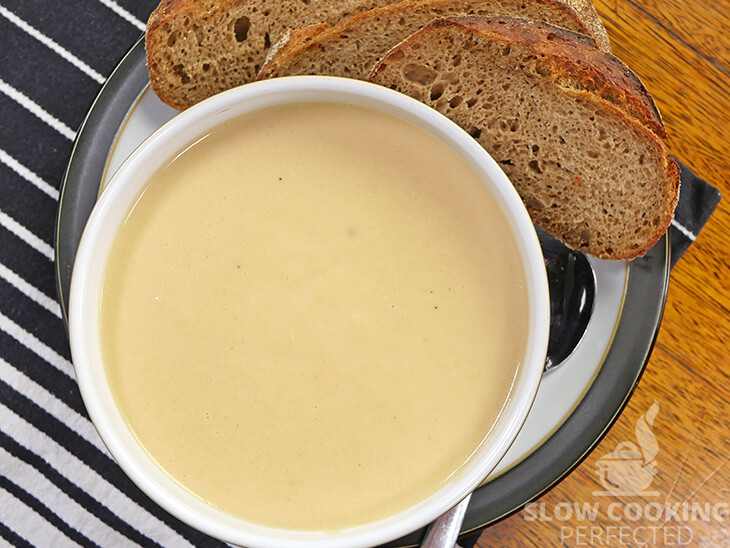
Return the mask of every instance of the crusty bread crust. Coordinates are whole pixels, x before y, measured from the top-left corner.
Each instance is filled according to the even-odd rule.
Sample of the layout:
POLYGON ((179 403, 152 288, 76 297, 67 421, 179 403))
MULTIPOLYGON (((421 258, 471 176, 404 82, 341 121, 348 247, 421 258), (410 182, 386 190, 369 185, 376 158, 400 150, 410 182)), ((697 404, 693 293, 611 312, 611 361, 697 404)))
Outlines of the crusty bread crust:
POLYGON ((398 3, 360 13, 333 26, 321 25, 302 28, 287 34, 271 51, 257 78, 262 79, 289 75, 320 74, 365 79, 373 65, 390 48, 429 22, 437 18, 472 15, 488 16, 505 15, 542 21, 587 35, 600 47, 609 48, 602 25, 596 14, 586 22, 579 13, 565 1, 555 0, 404 0, 398 3))
POLYGON ((616 105, 638 119, 662 138, 667 137, 659 111, 647 89, 635 73, 616 57, 591 47, 591 43, 583 37, 562 28, 553 28, 542 25, 527 25, 515 18, 503 18, 497 25, 480 18, 451 18, 435 24, 449 25, 454 22, 472 31, 494 39, 513 40, 530 47, 533 53, 543 59, 543 69, 550 72, 565 87, 589 91, 616 105))
POLYGON ((594 48, 584 37, 544 24, 509 18, 445 18, 431 23, 394 48, 374 67, 369 79, 408 94, 436 108, 471 133, 500 164, 515 185, 534 221, 570 246, 606 259, 630 259, 645 254, 668 229, 678 199, 679 175, 677 164, 668 156, 662 138, 664 130, 653 102, 639 80, 617 59, 594 48))
POLYGON ((605 27, 602 22, 598 14, 594 5, 593 0, 565 0, 563 1, 576 11, 579 15, 581 19, 588 27, 598 46, 602 51, 611 52, 609 37, 605 27))

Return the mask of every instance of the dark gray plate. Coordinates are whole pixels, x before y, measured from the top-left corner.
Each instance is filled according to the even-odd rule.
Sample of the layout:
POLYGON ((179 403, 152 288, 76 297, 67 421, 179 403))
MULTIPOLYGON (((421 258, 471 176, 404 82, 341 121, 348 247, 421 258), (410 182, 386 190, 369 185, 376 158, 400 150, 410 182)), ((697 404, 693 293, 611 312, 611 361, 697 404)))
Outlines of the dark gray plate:
MULTIPOLYGON (((667 235, 642 258, 634 260, 629 269, 625 300, 612 344, 599 371, 583 398, 559 428, 534 451, 517 465, 475 491, 465 518, 463 534, 471 533, 517 510, 553 486, 577 466, 599 441, 620 414, 637 384, 647 362, 660 325, 669 280, 670 250, 669 240, 667 235)), ((61 192, 57 222, 55 244, 58 295, 65 319, 73 263, 84 226, 96 201, 111 147, 130 108, 149 81, 145 63, 144 44, 141 39, 121 62, 105 84, 81 127, 68 165, 61 192)), ((401 547, 418 545, 424 531, 417 531, 386 546, 401 547)))

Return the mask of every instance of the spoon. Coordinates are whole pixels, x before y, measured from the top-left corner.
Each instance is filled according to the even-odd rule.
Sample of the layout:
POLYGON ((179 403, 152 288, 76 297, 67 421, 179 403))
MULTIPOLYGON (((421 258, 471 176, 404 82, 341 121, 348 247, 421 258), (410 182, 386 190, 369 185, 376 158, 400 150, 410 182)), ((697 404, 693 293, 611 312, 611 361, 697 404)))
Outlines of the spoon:
POLYGON ((572 353, 583 337, 592 314, 595 298, 595 274, 584 253, 570 249, 540 228, 536 227, 543 253, 547 274, 550 299, 550 327, 548 345, 544 371, 553 370, 565 361, 572 353))
MULTIPOLYGON (((550 299, 550 328, 544 372, 555 369, 567 359, 579 343, 585 332, 592 313, 595 299, 595 277, 592 267, 583 253, 569 249, 542 229, 536 226, 536 230, 541 244, 547 274, 550 299)), ((471 496, 471 492, 461 502, 434 521, 428 528, 421 544, 421 548, 452 548, 456 543, 471 496)))
POLYGON ((471 497, 470 492, 461 502, 445 513, 436 520, 429 526, 423 539, 420 545, 421 548, 451 548, 455 546, 469 501, 471 497))

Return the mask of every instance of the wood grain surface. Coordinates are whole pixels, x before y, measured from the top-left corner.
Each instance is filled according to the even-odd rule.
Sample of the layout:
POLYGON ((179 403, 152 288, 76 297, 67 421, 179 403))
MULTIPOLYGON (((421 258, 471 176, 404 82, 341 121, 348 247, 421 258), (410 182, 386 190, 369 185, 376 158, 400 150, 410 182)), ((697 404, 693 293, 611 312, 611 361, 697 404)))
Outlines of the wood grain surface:
POLYGON ((655 98, 669 133, 668 145, 671 153, 723 193, 723 200, 697 239, 672 272, 666 309, 658 339, 645 373, 624 412, 599 445, 566 479, 528 506, 483 531, 477 544, 479 548, 539 546, 730 546, 730 316, 730 87, 730 0, 596 0, 595 4, 608 30, 614 53, 639 75, 655 98), (624 475, 620 480, 625 493, 606 496, 599 461, 615 450, 623 451, 624 475), (645 455, 654 451, 655 473, 649 480, 642 466, 629 466, 629 455, 645 455), (657 444, 652 451, 650 438, 641 423, 654 415, 652 432, 657 444))

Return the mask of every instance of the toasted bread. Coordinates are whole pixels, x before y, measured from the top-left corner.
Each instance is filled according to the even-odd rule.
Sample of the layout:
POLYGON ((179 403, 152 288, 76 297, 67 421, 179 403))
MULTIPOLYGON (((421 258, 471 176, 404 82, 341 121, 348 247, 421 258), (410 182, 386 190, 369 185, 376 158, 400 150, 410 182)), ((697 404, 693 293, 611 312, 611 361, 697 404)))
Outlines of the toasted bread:
POLYGON ((163 0, 150 16, 146 30, 146 53, 152 88, 162 101, 177 109, 183 109, 219 92, 254 80, 262 65, 271 44, 278 40, 285 28, 295 28, 318 23, 336 23, 362 11, 389 4, 396 0, 276 0, 163 0))
POLYGON ((678 198, 680 171, 663 144, 664 128, 652 99, 637 77, 618 59, 597 49, 586 37, 543 23, 511 18, 462 17, 436 20, 390 50, 372 70, 369 80, 411 95, 445 114, 476 138, 501 166, 519 192, 533 220, 569 246, 605 259, 631 259, 643 254, 655 244, 669 227, 678 198))
POLYGON ((558 0, 428 0, 416 1, 406 0, 399 3, 363 12, 335 25, 319 24, 285 33, 281 41, 273 47, 259 75, 259 79, 290 75, 317 74, 366 79, 373 65, 392 47, 434 19, 450 16, 473 15, 487 16, 506 15, 546 22, 590 36, 603 50, 611 50, 602 25, 595 12, 583 15, 587 10, 578 11, 566 2, 558 0))

